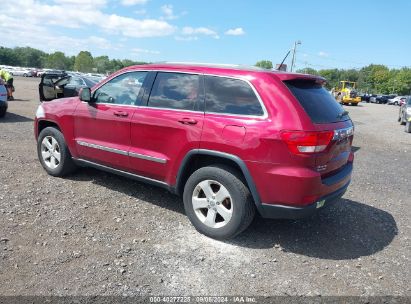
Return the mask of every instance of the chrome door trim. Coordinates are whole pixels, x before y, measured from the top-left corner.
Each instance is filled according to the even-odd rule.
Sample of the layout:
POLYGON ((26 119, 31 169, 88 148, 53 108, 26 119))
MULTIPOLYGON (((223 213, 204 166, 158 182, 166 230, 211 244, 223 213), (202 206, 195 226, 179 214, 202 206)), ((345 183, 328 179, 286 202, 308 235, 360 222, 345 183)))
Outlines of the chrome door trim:
POLYGON ((167 161, 166 159, 150 156, 143 154, 133 152, 129 152, 128 155, 131 157, 147 160, 160 163, 166 163, 167 161))
POLYGON ((83 141, 77 141, 79 140, 75 141, 81 146, 83 146, 96 149, 114 153, 128 156, 128 152, 123 150, 112 148, 100 145, 90 143, 83 141))
POLYGON ((142 159, 159 163, 165 164, 167 161, 166 159, 156 157, 138 153, 133 152, 129 152, 124 150, 117 149, 104 146, 90 143, 83 141, 76 140, 76 141, 78 145, 96 149, 114 153, 131 157, 142 159))

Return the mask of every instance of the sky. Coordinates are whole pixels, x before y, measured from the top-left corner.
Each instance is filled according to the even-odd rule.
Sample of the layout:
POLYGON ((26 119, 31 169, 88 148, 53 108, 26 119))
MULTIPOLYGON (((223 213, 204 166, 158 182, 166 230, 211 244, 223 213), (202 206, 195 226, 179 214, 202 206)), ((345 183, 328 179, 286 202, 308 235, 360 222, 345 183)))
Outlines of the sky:
MULTIPOLYGON (((280 63, 288 51, 292 49, 295 41, 301 41, 296 50, 296 69, 308 67, 317 69, 336 68, 360 68, 372 63, 386 65, 392 68, 411 66, 411 1, 407 0, 371 0, 344 1, 322 0, 310 1, 296 0, 292 1, 260 0, 96 0, 16 0, 3 2, 0 12, 1 40, 0 45, 8 47, 29 46, 48 52, 62 51, 69 55, 75 55, 82 50, 90 51, 93 56, 106 55, 113 58, 152 62, 173 61, 242 64, 252 65, 261 60, 270 60, 274 63, 280 63)), ((290 64, 291 55, 286 62, 290 64)))

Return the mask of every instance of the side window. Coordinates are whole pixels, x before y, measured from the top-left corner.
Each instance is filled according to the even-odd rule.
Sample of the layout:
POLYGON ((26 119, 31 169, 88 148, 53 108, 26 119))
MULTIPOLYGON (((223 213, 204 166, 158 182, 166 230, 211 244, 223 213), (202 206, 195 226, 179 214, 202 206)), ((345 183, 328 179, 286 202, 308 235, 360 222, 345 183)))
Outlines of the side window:
POLYGON ((135 105, 141 88, 145 78, 148 72, 128 72, 130 73, 125 73, 118 76, 108 82, 94 92, 93 97, 96 103, 110 103, 114 104, 135 105))
POLYGON ((243 115, 247 115, 260 116, 264 114, 262 107, 258 99, 253 90, 247 82, 242 80, 222 77, 210 76, 206 76, 205 79, 206 101, 206 112, 243 115))
POLYGON ((194 110, 195 106, 200 94, 200 76, 198 75, 178 73, 171 73, 159 72, 156 78, 149 98, 148 105, 150 107, 189 110, 194 110))
POLYGON ((80 78, 78 77, 72 76, 68 84, 74 86, 85 86, 85 85, 84 81, 80 78))

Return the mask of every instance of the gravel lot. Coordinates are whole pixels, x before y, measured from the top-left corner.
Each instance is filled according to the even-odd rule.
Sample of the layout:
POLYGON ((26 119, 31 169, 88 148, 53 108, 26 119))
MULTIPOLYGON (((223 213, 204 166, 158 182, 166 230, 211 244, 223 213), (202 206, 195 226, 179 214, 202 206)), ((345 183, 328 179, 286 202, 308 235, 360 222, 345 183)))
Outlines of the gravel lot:
POLYGON ((9 112, 0 124, 0 295, 240 295, 411 295, 410 233, 411 177, 411 134, 406 134, 397 122, 398 107, 363 103, 356 107, 347 107, 356 127, 354 146, 356 158, 352 184, 340 203, 308 219, 293 221, 256 219, 248 230, 231 242, 218 242, 198 234, 185 216, 181 200, 164 190, 91 169, 83 169, 66 179, 54 178, 47 175, 37 159, 32 120, 38 104, 38 79, 15 77, 16 100, 9 103, 9 112))

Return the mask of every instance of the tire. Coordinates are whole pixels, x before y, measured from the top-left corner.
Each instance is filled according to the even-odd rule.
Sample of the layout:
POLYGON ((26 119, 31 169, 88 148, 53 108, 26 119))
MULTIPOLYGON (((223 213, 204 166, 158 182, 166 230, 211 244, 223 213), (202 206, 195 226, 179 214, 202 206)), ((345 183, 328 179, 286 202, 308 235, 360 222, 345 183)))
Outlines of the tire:
POLYGON ((350 105, 354 106, 358 106, 358 103, 353 103, 350 105))
POLYGON ((63 135, 59 130, 53 127, 47 127, 40 132, 37 143, 37 147, 38 157, 43 167, 49 175, 57 177, 61 177, 73 172, 74 172, 77 167, 73 161, 63 135))
POLYGON ((403 118, 403 114, 400 118, 400 125, 405 125, 406 123, 404 119, 403 118))
POLYGON ((229 239, 234 237, 244 231, 251 223, 255 215, 255 206, 249 190, 241 179, 239 174, 230 167, 216 165, 201 168, 194 172, 187 181, 184 188, 183 199, 186 214, 197 231, 209 237, 220 240, 229 239), (199 208, 195 209, 193 202, 193 198, 197 198, 199 208), (219 200, 219 194, 226 199, 219 200))
POLYGON ((409 121, 407 121, 405 125, 405 130, 404 131, 408 133, 411 133, 411 122, 409 121))
POLYGON ((7 111, 7 108, 5 107, 1 107, 0 110, 0 118, 3 118, 5 115, 7 111))
POLYGON ((27 74, 25 73, 24 72, 23 77, 27 77, 27 74))

